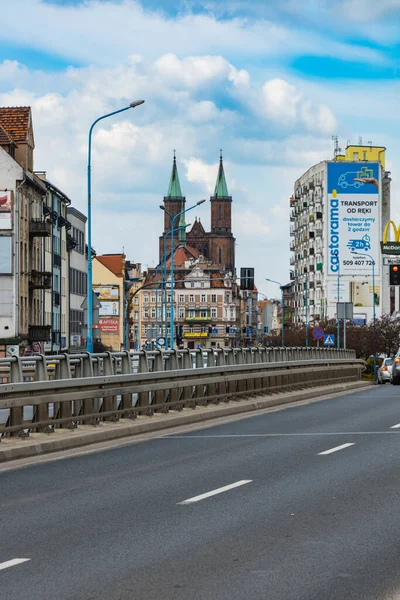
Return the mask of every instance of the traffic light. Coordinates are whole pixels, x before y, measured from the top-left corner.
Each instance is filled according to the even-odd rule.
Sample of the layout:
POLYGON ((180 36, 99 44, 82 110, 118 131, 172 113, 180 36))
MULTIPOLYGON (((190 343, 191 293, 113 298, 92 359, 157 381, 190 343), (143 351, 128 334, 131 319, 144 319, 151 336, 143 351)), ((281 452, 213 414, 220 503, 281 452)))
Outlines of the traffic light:
POLYGON ((390 285, 391 285, 395 286, 400 285, 400 265, 390 265, 390 285))

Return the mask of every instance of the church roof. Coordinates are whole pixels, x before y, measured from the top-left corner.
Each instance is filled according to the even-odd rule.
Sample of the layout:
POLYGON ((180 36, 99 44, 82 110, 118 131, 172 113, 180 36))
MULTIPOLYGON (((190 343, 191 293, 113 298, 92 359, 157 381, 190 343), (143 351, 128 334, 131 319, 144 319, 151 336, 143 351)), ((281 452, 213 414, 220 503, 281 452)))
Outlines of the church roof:
POLYGON ((194 236, 198 237, 202 237, 205 235, 205 231, 201 221, 196 219, 189 233, 189 237, 194 236))
POLYGON ((226 198, 230 198, 228 191, 224 171, 222 154, 221 154, 216 184, 215 186, 214 197, 226 198))
POLYGON ((174 153, 172 170, 168 189, 167 196, 173 198, 183 198, 182 194, 180 184, 178 172, 176 162, 176 157, 174 153))

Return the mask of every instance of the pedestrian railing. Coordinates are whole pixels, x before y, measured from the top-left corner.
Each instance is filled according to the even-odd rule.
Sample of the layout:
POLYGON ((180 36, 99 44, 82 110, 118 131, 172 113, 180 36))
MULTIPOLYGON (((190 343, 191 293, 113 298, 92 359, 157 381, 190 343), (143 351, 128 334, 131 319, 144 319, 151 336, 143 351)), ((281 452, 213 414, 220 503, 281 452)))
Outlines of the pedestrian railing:
POLYGON ((0 424, 0 435, 28 435, 30 431, 52 432, 56 426, 74 428, 81 424, 97 424, 102 420, 109 421, 163 412, 245 398, 249 396, 267 394, 319 385, 360 380, 364 362, 357 359, 353 351, 318 348, 255 348, 235 349, 227 348, 214 350, 187 350, 131 353, 125 352, 115 353, 45 356, 0 358, 0 415, 4 416, 0 424))

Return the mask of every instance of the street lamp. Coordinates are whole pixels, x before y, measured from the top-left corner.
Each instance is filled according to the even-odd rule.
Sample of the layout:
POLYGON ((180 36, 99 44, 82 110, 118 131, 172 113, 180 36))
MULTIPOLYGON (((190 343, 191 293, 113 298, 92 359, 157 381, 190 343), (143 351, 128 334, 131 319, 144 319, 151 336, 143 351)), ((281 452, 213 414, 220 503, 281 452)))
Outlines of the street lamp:
POLYGON ((87 227, 88 225, 88 267, 87 290, 88 329, 87 346, 88 352, 93 352, 93 317, 92 313, 93 309, 92 294, 92 268, 91 233, 91 145, 93 128, 99 121, 109 117, 120 113, 140 105, 144 103, 144 100, 138 100, 129 104, 128 106, 104 115, 96 119, 92 124, 89 131, 88 146, 87 188, 88 202, 87 227))
POLYGON ((373 342, 374 364, 374 382, 376 382, 377 359, 376 354, 376 316, 375 293, 375 261, 373 257, 369 254, 365 253, 352 252, 353 255, 363 257, 367 257, 371 260, 372 270, 372 285, 373 307, 373 342))
POLYGON ((267 278, 265 280, 276 284, 280 287, 281 291, 281 305, 282 325, 282 347, 284 347, 284 304, 283 289, 283 285, 279 282, 278 281, 267 278))
POLYGON ((174 349, 174 239, 175 221, 182 215, 202 204, 207 201, 204 199, 199 201, 194 205, 178 213, 174 217, 164 206, 160 206, 161 209, 168 214, 171 220, 171 283, 170 287, 171 291, 171 303, 170 326, 170 345, 171 349, 174 349))

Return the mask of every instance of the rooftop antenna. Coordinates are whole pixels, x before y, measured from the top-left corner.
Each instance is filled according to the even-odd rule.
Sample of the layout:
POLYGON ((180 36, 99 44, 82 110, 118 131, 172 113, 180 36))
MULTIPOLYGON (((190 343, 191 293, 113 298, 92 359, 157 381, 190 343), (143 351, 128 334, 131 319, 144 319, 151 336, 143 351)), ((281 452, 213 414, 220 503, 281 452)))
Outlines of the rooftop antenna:
POLYGON ((363 137, 359 136, 358 141, 358 145, 361 146, 362 146, 362 138, 363 137))
POLYGON ((338 141, 338 136, 336 135, 332 135, 332 139, 334 142, 334 158, 335 158, 340 154, 341 150, 341 148, 339 148, 338 141))
POLYGON ((367 143, 368 145, 372 147, 372 141, 369 140, 367 143))

